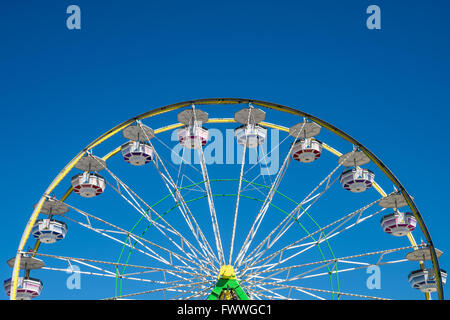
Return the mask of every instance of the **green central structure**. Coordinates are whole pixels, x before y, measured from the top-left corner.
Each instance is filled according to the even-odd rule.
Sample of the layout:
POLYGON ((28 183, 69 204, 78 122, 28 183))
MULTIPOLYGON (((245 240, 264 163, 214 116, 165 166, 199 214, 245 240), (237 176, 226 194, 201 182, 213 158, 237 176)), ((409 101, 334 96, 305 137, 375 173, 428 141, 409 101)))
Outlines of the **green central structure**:
POLYGON ((245 292, 240 285, 236 278, 235 272, 233 266, 229 265, 226 265, 221 267, 219 272, 218 281, 215 286, 211 293, 208 297, 208 300, 249 300, 249 298, 245 292))

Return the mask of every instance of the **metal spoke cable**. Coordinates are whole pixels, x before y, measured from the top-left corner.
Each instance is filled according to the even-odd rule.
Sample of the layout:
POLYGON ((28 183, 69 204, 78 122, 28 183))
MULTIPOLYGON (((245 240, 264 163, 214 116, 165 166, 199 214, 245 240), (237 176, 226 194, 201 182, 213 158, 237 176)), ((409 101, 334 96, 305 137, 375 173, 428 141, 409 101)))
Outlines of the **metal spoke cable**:
MULTIPOLYGON (((294 223, 298 221, 302 214, 295 218, 293 216, 297 209, 295 209, 283 219, 268 235, 264 240, 262 240, 248 256, 248 258, 242 263, 251 263, 258 258, 266 253, 269 249, 273 247, 276 242, 285 234, 294 223), (280 228, 281 228, 275 236, 272 235, 280 228), (267 245, 261 253, 261 251, 267 241, 267 245), (271 242, 272 237, 274 238, 271 242)), ((306 209, 302 209, 302 213, 306 213, 311 207, 335 182, 339 178, 337 178, 332 182, 327 184, 324 190, 314 196, 311 196, 317 188, 316 188, 296 207, 299 208, 301 203, 305 204, 311 201, 313 201, 306 209)), ((335 170, 333 170, 319 185, 323 184, 325 181, 329 181, 331 177, 335 170)))
MULTIPOLYGON (((183 150, 183 157, 181 157, 177 154, 173 152, 173 151, 164 141, 160 139, 155 135, 155 137, 154 138, 164 147, 177 157, 181 162, 181 163, 186 164, 191 168, 201 175, 202 175, 202 172, 200 170, 190 163, 184 161, 184 147, 183 150)), ((191 183, 195 183, 194 182, 188 175, 182 174, 183 179, 184 178, 187 178, 191 183)), ((201 188, 200 184, 199 186, 197 186, 199 189, 199 191, 205 192, 205 190, 201 188)), ((169 165, 174 166, 170 163, 169 161, 169 165)))
MULTIPOLYGON (((153 207, 149 205, 135 192, 109 169, 105 167, 107 171, 116 182, 124 188, 129 195, 139 207, 140 210, 134 205, 126 197, 113 187, 119 194, 143 216, 151 223, 180 250, 180 251, 191 259, 197 260, 203 263, 207 263, 203 259, 199 259, 196 252, 205 259, 207 258, 200 253, 182 234, 166 221, 153 207), (138 203, 135 198, 139 199, 148 209, 157 215, 158 219, 162 220, 174 234, 176 234, 188 247, 191 251, 192 255, 185 251, 161 230, 160 225, 147 214, 138 203)), ((98 161, 99 160, 91 155, 92 158, 98 161)))
POLYGON ((260 289, 262 290, 258 292, 262 295, 263 295, 261 291, 267 292, 271 294, 273 299, 288 300, 293 300, 288 298, 287 297, 273 291, 273 289, 268 289, 264 287, 260 284, 256 284, 255 286, 260 289))
MULTIPOLYGON (((195 142, 198 147, 196 148, 200 159, 201 170, 203 178, 205 182, 205 186, 208 202, 211 219, 213 230, 214 235, 219 258, 222 264, 225 264, 225 260, 219 226, 216 213, 209 176, 204 155, 201 141, 200 136, 196 135, 195 138, 195 142)), ((193 126, 194 130, 200 127, 196 116, 195 107, 196 106, 192 105, 193 117, 190 122, 190 126, 193 126)))
POLYGON ((248 290, 255 294, 255 293, 259 295, 260 295, 266 299, 271 300, 294 300, 289 298, 280 295, 280 294, 275 293, 271 290, 264 288, 260 285, 256 285, 254 286, 260 289, 258 290, 252 288, 248 288, 248 290), (265 292, 270 292, 274 295, 270 295, 265 292))
MULTIPOLYGON (((203 279, 200 276, 196 277, 186 278, 182 278, 178 280, 168 281, 161 281, 143 278, 132 277, 128 275, 120 275, 120 278, 128 280, 148 283, 162 285, 171 285, 181 283, 188 285, 190 281, 195 281, 195 279, 203 279)), ((116 273, 108 272, 105 269, 103 273, 79 270, 67 268, 63 268, 47 267, 47 266, 42 268, 43 270, 56 271, 64 272, 66 273, 70 271, 72 273, 103 277, 110 278, 115 278, 117 277, 116 273)), ((83 264, 79 261, 74 258, 73 262, 77 262, 83 264)))
MULTIPOLYGON (((245 146, 243 146, 243 150, 242 154, 241 163, 240 173, 239 177, 238 190, 236 198, 235 210, 234 215, 231 240, 228 264, 231 265, 232 261, 232 257, 233 253, 235 236, 237 221, 238 212, 239 208, 239 203, 243 178, 243 173, 245 162, 246 153, 248 140, 248 136, 246 133, 245 140, 245 146)), ((249 112, 247 123, 247 126, 249 123, 251 112, 249 112)))
POLYGON ((167 269, 156 267, 152 267, 144 265, 138 265, 130 264, 105 261, 94 259, 76 257, 60 256, 40 253, 36 253, 36 255, 46 257, 52 258, 63 261, 84 261, 94 263, 110 265, 115 267, 124 266, 129 268, 133 268, 140 269, 153 272, 164 272, 172 274, 181 274, 198 276, 199 277, 203 277, 208 276, 203 273, 195 273, 182 270, 167 269))
POLYGON ((210 265, 214 266, 214 261, 218 262, 217 258, 214 254, 209 244, 195 219, 189 209, 177 186, 172 184, 170 180, 162 173, 156 165, 155 166, 158 172, 163 179, 163 181, 170 193, 176 205, 183 217, 190 231, 194 237, 203 253, 203 256, 206 256, 210 262, 210 265), (194 222, 193 224, 192 219, 194 222))
POLYGON ((209 286, 206 287, 206 288, 199 292, 197 292, 192 295, 185 298, 187 300, 189 300, 200 296, 213 289, 213 286, 211 285, 209 286))
MULTIPOLYGON (((316 241, 304 249, 295 253, 288 257, 282 260, 282 254, 281 254, 278 262, 268 265, 268 264, 273 258, 269 259, 265 264, 260 266, 260 268, 266 267, 269 269, 271 269, 282 264, 303 253, 332 238, 351 228, 364 221, 374 216, 380 212, 381 212, 387 209, 383 208, 382 209, 368 216, 363 219, 360 219, 356 222, 348 226, 342 230, 338 231, 333 234, 329 233, 323 237, 322 236, 316 241)), ((295 249, 298 246, 294 246, 288 249, 291 250, 295 249)), ((344 223, 350 219, 353 217, 349 217, 344 223)))
POLYGON ((183 179, 184 175, 184 171, 185 167, 184 165, 183 167, 184 161, 185 148, 183 148, 182 159, 179 166, 177 177, 175 184, 180 187, 182 186, 183 179), (180 176, 182 168, 183 168, 183 176, 181 178, 181 182, 180 180, 180 176))
MULTIPOLYGON (((245 171, 244 175, 245 175, 249 172, 256 166, 259 164, 260 165, 263 160, 266 160, 267 156, 270 155, 284 143, 290 136, 288 135, 280 142, 267 153, 265 153, 263 157, 258 160, 255 164, 245 171)), ((262 174, 260 174, 251 182, 253 182, 262 174)), ((245 190, 248 185, 242 189, 245 190)))
MULTIPOLYGON (((294 223, 300 219, 303 214, 307 213, 312 206, 321 198, 326 191, 330 189, 333 184, 340 178, 336 177, 330 184, 330 179, 332 175, 336 171, 333 171, 328 177, 325 181, 328 181, 327 184, 323 190, 314 196, 308 197, 303 200, 302 203, 305 204, 310 201, 312 201, 306 208, 302 209, 302 212, 298 214, 295 218, 286 220, 286 224, 281 229, 278 234, 274 238, 274 239, 268 246, 269 248, 273 246, 287 231, 294 223)), ((288 216, 292 217, 297 209, 293 209, 295 210, 288 216)))
MULTIPOLYGON (((155 157, 154 165, 161 177, 164 183, 171 194, 181 213, 191 232, 197 241, 203 253, 211 259, 210 262, 211 266, 214 266, 214 260, 218 261, 217 258, 214 254, 209 244, 196 220, 189 209, 179 189, 173 180, 164 163, 162 159, 152 144, 149 138, 143 129, 143 131, 146 137, 147 141, 153 150, 155 157), (158 163, 161 165, 166 174, 165 176, 159 168, 158 163), (195 232, 192 222, 193 221, 196 227, 196 231, 195 232), (200 242, 199 235, 201 239, 200 242)), ((138 122, 139 125, 142 129, 142 124, 138 122)))
MULTIPOLYGON (((205 289, 201 291, 194 291, 196 290, 200 290, 204 288, 204 285, 198 285, 193 287, 189 290, 186 290, 186 291, 175 296, 171 297, 171 300, 179 300, 183 299, 182 297, 187 294, 191 294, 194 293, 194 295, 200 295, 202 291, 206 291, 206 289, 205 289)), ((188 299, 184 298, 185 299, 187 300, 188 299)), ((208 287, 207 289, 209 289, 208 287)))
POLYGON ((197 149, 201 160, 201 166, 204 182, 205 180, 205 185, 208 202, 209 208, 213 229, 215 239, 216 243, 216 247, 218 251, 219 260, 225 265, 225 260, 219 226, 216 213, 209 177, 208 172, 205 161, 203 150, 201 146, 197 149))
MULTIPOLYGON (((132 248, 132 245, 116 238, 93 227, 89 224, 83 223, 70 218, 66 216, 65 218, 84 227, 101 235, 105 236, 105 237, 124 245, 128 246, 128 247, 132 248)), ((152 254, 136 248, 137 251, 142 253, 162 263, 169 265, 169 262, 156 254, 152 254)), ((152 250, 150 252, 155 253, 152 250)))
MULTIPOLYGON (((173 286, 165 288, 161 288, 150 290, 135 293, 127 294, 115 297, 107 298, 104 300, 113 300, 130 297, 134 296, 147 294, 159 292, 166 290, 167 291, 181 292, 185 292, 186 290, 181 289, 186 287, 183 285, 175 285, 177 286, 173 286)), ((209 283, 206 281, 201 282, 191 283, 191 285, 204 284, 209 283)))
POLYGON ((292 144, 285 158, 281 167, 278 172, 276 177, 270 188, 261 208, 258 213, 242 246, 236 258, 235 265, 239 266, 250 246, 269 207, 274 195, 278 188, 286 171, 291 159, 290 156, 292 152, 294 144, 292 144))
MULTIPOLYGON (((246 263, 250 263, 269 250, 294 223, 300 218, 303 213, 307 212, 308 209, 333 185, 337 178, 330 184, 329 182, 332 176, 342 165, 338 164, 315 188, 293 209, 290 214, 285 217, 269 234, 249 255, 251 258, 253 255, 253 258, 247 259, 246 263), (324 190, 320 193, 316 197, 314 201, 307 209, 303 209, 297 216, 298 217, 293 218, 296 212, 299 212, 303 205, 308 202, 312 198, 314 193, 327 181, 328 182, 324 190), (271 236, 280 228, 282 229, 276 235, 274 240, 270 243, 271 236), (266 242, 269 242, 263 253, 259 254, 261 250, 266 242)), ((354 150, 345 157, 346 159, 356 151, 354 150)))
MULTIPOLYGON (((268 270, 264 270, 253 273, 249 273, 246 277, 241 279, 241 283, 242 282, 246 281, 247 277, 256 276, 257 275, 259 276, 263 274, 281 271, 285 271, 295 269, 297 269, 309 266, 318 265, 337 262, 350 262, 346 260, 364 257, 378 255, 385 255, 385 254, 397 252, 410 249, 414 249, 414 246, 407 246, 391 249, 387 249, 383 250, 364 253, 341 257, 330 259, 319 261, 312 262, 296 265, 274 269, 268 270)), ((427 246, 425 245, 419 245, 419 248, 427 246)))
POLYGON ((250 268, 258 264, 268 260, 277 256, 290 249, 296 245, 313 236, 319 233, 321 233, 325 230, 345 220, 348 220, 360 213, 366 210, 377 203, 382 199, 380 198, 365 206, 344 216, 317 230, 297 240, 277 251, 263 258, 257 260, 245 267, 241 274, 243 274, 250 268))
MULTIPOLYGON (((272 183, 267 195, 261 208, 241 248, 238 255, 236 260, 235 265, 239 266, 241 262, 249 248, 252 241, 266 213, 282 179, 286 171, 291 159, 290 158, 294 145, 295 144, 291 144, 288 152, 283 162, 282 166, 278 172, 274 182, 272 183), (258 220, 258 224, 255 230, 253 231, 254 226, 258 220)), ((296 137, 296 140, 301 132, 306 124, 303 124, 296 137)), ((277 146, 281 145, 279 143, 277 146)))
MULTIPOLYGON (((202 255, 195 247, 191 244, 174 228, 158 214, 158 218, 161 218, 169 227, 163 225, 158 223, 157 221, 152 219, 140 206, 128 190, 130 189, 122 182, 118 178, 114 176, 124 188, 127 192, 139 206, 138 208, 128 199, 115 188, 110 184, 113 188, 117 192, 134 208, 144 217, 163 235, 181 252, 191 259, 195 259, 203 263, 207 263, 203 259, 199 259, 196 252, 202 255), (192 254, 186 251, 179 245, 168 235, 161 229, 164 229, 179 237, 182 241, 182 244, 186 243, 190 250, 192 254)), ((150 208, 146 203, 143 204, 150 208)))
MULTIPOLYGON (((387 298, 386 298, 371 296, 366 295, 358 294, 343 292, 340 291, 338 292, 330 290, 312 288, 296 286, 279 284, 280 283, 272 283, 264 282, 261 284, 268 285, 277 286, 283 288, 291 288, 295 290, 299 289, 307 291, 313 291, 317 292, 330 293, 339 295, 355 297, 367 299, 382 300, 391 300, 387 298)), ((260 282, 256 281, 251 282, 256 284, 260 282)))
MULTIPOLYGON (((163 258, 151 249, 142 243, 144 242, 155 247, 169 254, 169 257, 175 257, 179 261, 185 265, 191 268, 191 264, 196 264, 195 265, 209 274, 213 271, 193 260, 184 257, 160 245, 158 245, 146 239, 136 235, 130 232, 115 225, 93 215, 83 211, 68 204, 67 205, 71 208, 82 215, 96 220, 109 226, 121 231, 125 233, 136 241, 142 246, 148 250, 152 253, 151 257, 165 264, 170 265, 173 267, 177 267, 170 262, 163 258)), ((129 247, 134 248, 131 244, 127 243, 101 232, 95 228, 90 225, 85 224, 77 221, 66 216, 64 217, 93 231, 101 234, 109 238, 119 242, 129 247)), ((138 251, 142 251, 140 249, 136 248, 138 251)))
MULTIPOLYGON (((293 281, 301 279, 311 278, 323 276, 327 276, 330 274, 334 274, 339 272, 335 270, 331 270, 333 271, 309 275, 301 275, 303 276, 298 275, 290 281, 293 281)), ((395 260, 380 262, 373 264, 374 266, 378 266, 394 264, 401 263, 409 261, 410 260, 404 259, 397 259, 399 260, 395 260)), ((339 273, 358 270, 365 269, 369 266, 367 265, 362 265, 362 266, 344 269, 340 269, 339 273)))
MULTIPOLYGON (((259 174, 250 181, 245 181, 248 183, 243 187, 242 192, 246 191, 249 187, 253 186, 253 184, 258 178, 262 176, 264 181, 264 184, 266 184, 265 175, 262 174, 263 170, 262 165, 262 160, 266 158, 268 154, 269 154, 273 151, 285 141, 290 137, 288 135, 287 137, 282 140, 284 141, 282 141, 268 153, 265 153, 264 155, 252 168, 257 165, 259 164, 260 172, 259 174)), ((273 182, 271 178, 271 175, 267 175, 269 179, 270 183, 271 186, 273 182)), ((245 173, 244 171, 244 176, 252 169, 250 168, 245 173)), ((265 160, 263 164, 267 165, 267 160, 265 160)))

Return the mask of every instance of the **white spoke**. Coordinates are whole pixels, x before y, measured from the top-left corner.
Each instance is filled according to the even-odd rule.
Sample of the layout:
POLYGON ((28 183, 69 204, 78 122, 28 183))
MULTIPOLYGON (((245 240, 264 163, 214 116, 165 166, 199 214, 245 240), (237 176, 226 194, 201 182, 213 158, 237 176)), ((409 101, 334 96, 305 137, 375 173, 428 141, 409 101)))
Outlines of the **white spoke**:
MULTIPOLYGON (((208 289, 210 288, 208 288, 201 291, 194 291, 197 290, 201 289, 205 286, 203 285, 197 285, 184 292, 172 297, 171 296, 171 300, 179 300, 183 299, 182 297, 187 294, 190 294, 194 293, 194 295, 192 296, 191 294, 191 298, 199 295, 208 289)), ((190 298, 188 297, 189 298, 183 298, 187 300, 190 298)))
MULTIPOLYGON (((189 300, 200 296, 205 295, 205 293, 213 289, 213 286, 207 286, 206 288, 198 292, 196 292, 192 295, 185 298, 187 300, 189 300)), ((202 285, 204 285, 203 283, 202 285)))
MULTIPOLYGON (((118 276, 115 274, 108 273, 106 272, 102 273, 89 271, 75 270, 71 270, 70 269, 71 273, 88 275, 92 276, 96 276, 110 278, 117 278, 134 281, 142 282, 151 284, 162 285, 170 285, 177 284, 183 281, 183 285, 186 286, 186 281, 192 281, 195 279, 199 279, 199 277, 193 277, 190 279, 186 279, 184 278, 179 280, 169 281, 160 281, 142 278, 139 278, 122 275, 118 276)), ((43 267, 42 269, 44 270, 64 272, 66 273, 70 270, 67 268, 43 267)), ((80 262, 75 260, 72 262, 80 262)))
MULTIPOLYGON (((62 256, 41 253, 37 252, 35 255, 44 257, 53 258, 58 260, 67 262, 71 261, 76 262, 74 261, 80 262, 80 261, 114 266, 116 268, 120 266, 139 269, 145 270, 153 272, 163 272, 167 273, 181 277, 180 275, 186 275, 199 277, 203 277, 208 276, 203 273, 197 273, 190 271, 168 269, 138 265, 106 261, 94 259, 76 257, 62 256)), ((216 277, 210 276, 214 279, 216 277)), ((183 279, 187 280, 186 278, 182 278, 183 279)))
POLYGON ((329 182, 331 177, 341 166, 340 164, 332 170, 297 206, 273 229, 263 241, 261 241, 249 255, 249 256, 254 258, 247 259, 247 263, 252 261, 262 255, 269 250, 294 223, 300 218, 303 213, 307 212, 307 208, 308 209, 333 185, 337 178, 330 184, 329 182), (311 204, 294 218, 294 215, 302 209, 302 206, 313 199, 315 201, 311 204), (327 184, 324 190, 318 194, 314 196, 313 195, 326 181, 327 184), (275 236, 273 241, 269 242, 273 235, 279 228, 281 228, 275 236), (261 254, 259 254, 263 247, 267 241, 267 246, 261 254))
MULTIPOLYGON (((265 153, 263 157, 258 160, 256 164, 255 164, 245 171, 244 175, 245 175, 251 171, 257 164, 261 165, 262 160, 265 160, 268 155, 271 154, 281 146, 290 136, 288 134, 286 137, 267 153, 265 153)), ((258 174, 258 176, 254 178, 251 182, 253 182, 262 174, 258 174)), ((248 184, 246 187, 244 187, 243 191, 247 188, 248 184)))
MULTIPOLYGON (((390 299, 379 297, 369 296, 365 295, 336 291, 321 289, 312 288, 296 286, 279 284, 279 283, 262 282, 260 283, 265 285, 274 286, 287 289, 302 290, 308 291, 319 292, 335 294, 339 296, 348 296, 367 299, 382 300, 388 300, 390 299)), ((261 284, 257 281, 253 281, 250 283, 255 284, 261 284)))
MULTIPOLYGON (((232 263, 232 258, 234 246, 235 234, 236 230, 237 220, 241 190, 242 183, 243 179, 243 171, 245 163, 245 159, 247 147, 246 148, 248 137, 246 136, 245 142, 245 146, 243 146, 243 149, 241 161, 241 166, 239 179, 237 196, 236 201, 232 231, 232 235, 230 249, 229 256, 229 260, 228 264, 231 265, 232 263)), ((249 118, 251 113, 249 111, 249 118)))
MULTIPOLYGON (((324 237, 321 236, 317 241, 308 246, 304 249, 295 253, 290 256, 286 258, 282 259, 282 251, 279 257, 279 261, 268 266, 268 264, 274 257, 268 260, 265 264, 261 266, 261 268, 265 267, 272 268, 276 267, 309 250, 324 242, 329 240, 334 237, 349 229, 366 220, 367 219, 361 219, 340 231, 336 232, 332 235, 328 234, 324 237)), ((373 216, 386 209, 384 208, 368 216, 367 218, 373 217, 373 216)), ((296 248, 296 246, 293 246, 288 249, 292 250, 296 248)))
POLYGON ((385 262, 381 262, 381 259, 387 254, 414 248, 413 246, 408 246, 394 249, 390 249, 354 255, 345 257, 313 262, 275 269, 267 269, 249 274, 240 281, 245 282, 253 278, 257 278, 261 281, 271 278, 275 275, 279 274, 285 271, 289 271, 304 268, 304 267, 318 265, 318 266, 314 268, 292 277, 287 277, 284 279, 277 279, 277 282, 283 282, 294 281, 300 279, 327 275, 366 268, 370 265, 377 265, 390 264, 407 261, 406 259, 396 260, 385 262), (352 264, 356 264, 360 266, 346 269, 341 269, 338 271, 329 271, 318 274, 310 275, 306 275, 321 268, 327 267, 331 264, 337 265, 337 263, 352 264), (374 256, 376 255, 381 255, 377 263, 371 263, 355 261, 349 261, 349 259, 361 258, 362 257, 374 256), (264 274, 270 274, 265 277, 260 276, 264 274))
MULTIPOLYGON (((361 269, 365 269, 369 266, 368 265, 364 265, 362 266, 344 269, 334 270, 327 272, 320 273, 316 274, 307 275, 307 276, 302 275, 302 276, 299 275, 289 281, 291 281, 308 278, 318 277, 323 276, 327 276, 331 274, 340 273, 351 271, 359 270, 361 269)), ((384 265, 400 263, 409 261, 406 259, 398 259, 400 260, 396 260, 381 262, 379 262, 373 265, 379 266, 384 265)))
MULTIPOLYGON (((131 188, 115 175, 112 171, 107 168, 105 168, 111 176, 117 182, 118 186, 122 186, 122 187, 134 201, 135 205, 117 189, 112 186, 115 191, 143 216, 151 223, 173 244, 184 254, 190 259, 198 259, 197 255, 196 253, 200 254, 203 258, 208 259, 199 251, 178 231, 163 218, 153 207, 149 205, 135 192, 131 188), (193 255, 189 254, 174 241, 166 233, 161 230, 161 227, 171 232, 176 235, 180 238, 182 242, 186 244, 193 255), (145 212, 137 201, 136 198, 144 205, 150 210, 161 220, 169 227, 169 229, 159 224, 154 220, 145 212)), ((204 260, 200 259, 198 260, 202 263, 206 263, 204 260)), ((92 158, 98 161, 99 160, 93 157, 92 158)))
POLYGON ((72 206, 68 205, 71 208, 82 215, 98 221, 116 229, 125 233, 127 236, 135 241, 145 248, 149 252, 145 252, 140 249, 133 246, 129 243, 124 242, 105 233, 100 231, 94 227, 90 224, 86 224, 75 220, 65 216, 65 218, 104 236, 129 247, 133 249, 143 253, 164 264, 177 268, 172 262, 167 260, 158 254, 153 250, 144 244, 144 242, 169 254, 169 259, 175 257, 178 261, 187 266, 190 266, 190 264, 194 264, 198 267, 203 270, 208 274, 215 271, 211 270, 193 260, 185 258, 174 252, 160 245, 158 245, 148 240, 138 236, 104 220, 82 211, 72 206))
MULTIPOLYGON (((186 285, 181 284, 181 285, 172 286, 164 288, 161 288, 150 290, 134 293, 122 295, 115 297, 105 299, 107 300, 111 300, 124 298, 153 293, 164 291, 181 292, 187 292, 190 290, 186 290, 186 285)), ((189 283, 190 286, 206 284, 209 283, 206 281, 202 281, 202 282, 189 283)))
MULTIPOLYGON (((184 147, 183 150, 183 157, 181 157, 177 154, 173 152, 173 151, 167 144, 156 136, 155 135, 155 139, 169 151, 177 157, 181 162, 181 164, 186 164, 191 168, 201 175, 202 175, 202 172, 197 168, 190 163, 189 162, 185 162, 184 157, 184 147)), ((182 174, 182 178, 186 178, 193 184, 195 184, 195 182, 188 176, 184 174, 182 174)), ((195 186, 200 190, 197 191, 206 192, 204 189, 202 189, 200 185, 195 186)), ((169 161, 169 165, 171 165, 170 163, 169 161)))
POLYGON ((213 259, 217 261, 217 258, 214 254, 200 227, 188 207, 179 189, 175 183, 163 162, 161 158, 147 136, 146 138, 154 153, 154 160, 153 162, 155 167, 178 207, 186 222, 191 232, 197 241, 200 247, 204 254, 210 258, 211 265, 214 265, 213 259), (166 176, 159 168, 160 164, 166 174, 166 176), (192 220, 195 225, 195 231, 192 222, 192 220), (172 188, 174 189, 172 192, 172 188))
MULTIPOLYGON (((295 290, 305 294, 319 300, 326 300, 326 299, 317 295, 299 288, 296 288, 295 290)), ((285 299, 290 300, 294 300, 290 298, 291 293, 293 289, 294 288, 289 288, 289 294, 287 298, 285 299)), ((279 288, 274 288, 272 289, 273 291, 278 290, 287 290, 287 288, 281 288, 277 287, 279 288)), ((277 297, 269 296, 265 298, 273 299, 277 297)), ((255 291, 253 288, 252 291, 255 291)), ((256 291, 259 292, 261 291, 256 291)))
MULTIPOLYGON (((351 263, 363 263, 359 262, 348 261, 351 259, 377 255, 380 255, 380 258, 387 254, 406 250, 415 248, 415 246, 408 246, 392 249, 388 249, 384 250, 365 253, 342 257, 324 260, 306 263, 297 265, 293 265, 276 269, 268 269, 259 271, 254 273, 248 273, 246 278, 242 278, 242 281, 253 276, 262 274, 288 270, 297 269, 309 266, 338 262, 351 263)), ((425 247, 425 245, 419 245, 418 248, 425 247)), ((364 263, 365 265, 369 265, 369 263, 364 263)))
MULTIPOLYGON (((218 254, 221 264, 225 264, 225 260, 218 222, 212 192, 209 176, 204 155, 201 140, 199 136, 196 136, 196 141, 198 154, 200 159, 201 171, 205 185, 209 208, 213 230, 214 235, 218 254)), ((201 122, 197 121, 195 109, 195 105, 192 104, 193 117, 191 120, 189 125, 196 129, 201 127, 201 122)))
POLYGON ((294 145, 292 144, 285 158, 281 167, 278 172, 276 177, 270 188, 261 208, 258 213, 242 246, 237 256, 235 263, 236 266, 239 266, 246 253, 250 247, 251 244, 267 211, 278 188, 286 171, 291 159, 290 155, 291 155, 294 145))
POLYGON ((272 294, 271 298, 274 299, 289 300, 291 300, 286 297, 282 295, 264 287, 260 284, 256 284, 255 286, 260 289, 259 294, 263 295, 263 296, 267 297, 267 295, 263 294, 262 291, 267 292, 272 294))
MULTIPOLYGON (((273 253, 264 258, 260 258, 245 267, 242 273, 243 275, 247 269, 252 267, 265 261, 270 261, 277 256, 279 256, 284 252, 295 247, 298 244, 309 238, 312 238, 315 234, 319 233, 323 233, 323 231, 343 221, 345 222, 354 217, 358 214, 366 210, 372 206, 380 201, 382 199, 377 199, 377 200, 349 214, 348 214, 341 218, 331 223, 326 226, 315 231, 300 239, 295 241, 292 243, 273 253)), ((331 237, 325 237, 324 239, 320 239, 315 243, 320 243, 330 238, 331 237)), ((359 219, 354 225, 360 223, 363 219, 359 219)), ((384 210, 384 208, 377 212, 377 213, 384 210)), ((296 253, 293 257, 299 254, 299 253, 296 253)), ((300 252, 300 253, 306 251, 305 250, 300 252)), ((283 262, 288 260, 284 259, 283 262)), ((372 216, 376 214, 370 215, 372 216)))
POLYGON ((219 259, 223 265, 225 261, 220 233, 219 226, 215 209, 213 197, 208 173, 202 147, 201 146, 197 149, 201 160, 201 166, 203 177, 205 184, 208 201, 211 218, 216 244, 216 247, 218 251, 219 259))
POLYGON ((247 289, 251 292, 255 294, 261 295, 263 297, 269 300, 293 300, 274 292, 273 290, 268 290, 259 284, 254 286, 260 289, 258 290, 251 288, 247 289), (267 294, 266 292, 272 293, 272 295, 267 294))

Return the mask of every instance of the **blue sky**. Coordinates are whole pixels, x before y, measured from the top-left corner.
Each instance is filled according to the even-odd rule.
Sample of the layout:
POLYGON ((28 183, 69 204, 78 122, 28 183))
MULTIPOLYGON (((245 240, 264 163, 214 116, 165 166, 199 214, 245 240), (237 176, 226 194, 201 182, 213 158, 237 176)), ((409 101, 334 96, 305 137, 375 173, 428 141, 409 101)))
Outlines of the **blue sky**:
MULTIPOLYGON (((1 259, 6 260, 13 256, 32 208, 53 178, 72 157, 91 141, 116 124, 153 108, 184 100, 214 97, 241 97, 270 101, 298 108, 326 120, 355 137, 385 162, 415 199, 437 247, 446 252, 449 245, 446 225, 450 222, 445 204, 450 176, 446 166, 450 151, 448 145, 449 70, 450 40, 446 13, 450 9, 447 1, 346 1, 338 3, 334 1, 307 2, 303 1, 171 1, 78 1, 51 1, 8 2, 1 5, 0 102, 2 113, 3 157, 2 210, 3 214, 1 259), (381 7, 382 30, 367 30, 365 9, 373 3, 381 7), (82 13, 81 30, 67 30, 66 25, 66 8, 71 4, 79 5, 82 13)), ((0 269, 5 278, 9 277, 10 269, 4 262, 0 269)), ((442 269, 449 265, 448 255, 444 254, 440 261, 442 269)), ((408 294, 409 298, 421 298, 415 293, 408 294)))

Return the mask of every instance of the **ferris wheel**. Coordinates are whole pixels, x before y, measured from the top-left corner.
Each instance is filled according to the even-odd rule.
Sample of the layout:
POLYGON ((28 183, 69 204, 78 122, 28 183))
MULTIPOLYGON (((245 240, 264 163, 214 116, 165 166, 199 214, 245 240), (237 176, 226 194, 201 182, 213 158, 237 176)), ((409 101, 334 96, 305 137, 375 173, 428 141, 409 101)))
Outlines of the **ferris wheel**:
POLYGON ((440 250, 436 249, 422 217, 412 198, 387 166, 366 147, 346 133, 325 121, 294 108, 257 100, 232 98, 214 98, 180 102, 152 110, 130 119, 105 132, 75 156, 54 179, 36 204, 22 234, 16 255, 8 261, 13 275, 4 282, 6 294, 12 299, 29 299, 37 297, 64 297, 63 288, 50 280, 67 278, 67 273, 79 275, 86 289, 77 291, 75 298, 102 299, 206 299, 211 300, 286 299, 367 299, 444 298, 443 291, 447 273, 439 267, 440 250))

